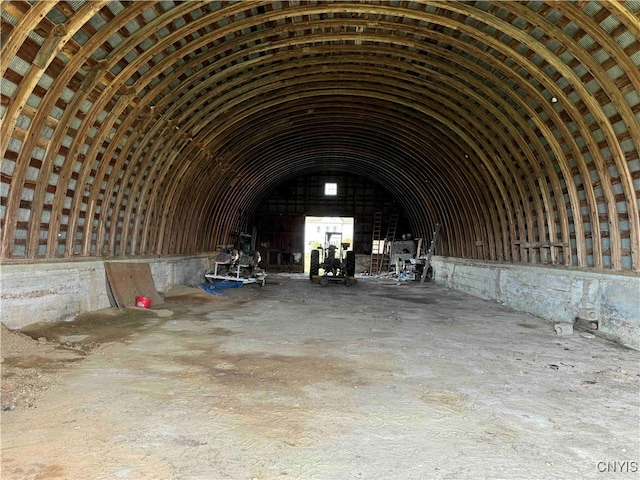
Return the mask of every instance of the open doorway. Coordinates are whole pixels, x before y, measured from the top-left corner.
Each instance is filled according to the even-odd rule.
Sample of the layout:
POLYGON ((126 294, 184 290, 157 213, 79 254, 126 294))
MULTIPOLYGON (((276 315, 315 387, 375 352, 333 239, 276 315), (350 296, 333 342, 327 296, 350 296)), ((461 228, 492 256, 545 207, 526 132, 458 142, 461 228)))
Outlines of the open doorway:
POLYGON ((310 257, 311 251, 315 249, 328 247, 327 242, 337 246, 341 243, 349 243, 347 250, 353 250, 354 226, 354 217, 319 217, 305 216, 304 263, 304 272, 309 274, 310 268, 310 257))

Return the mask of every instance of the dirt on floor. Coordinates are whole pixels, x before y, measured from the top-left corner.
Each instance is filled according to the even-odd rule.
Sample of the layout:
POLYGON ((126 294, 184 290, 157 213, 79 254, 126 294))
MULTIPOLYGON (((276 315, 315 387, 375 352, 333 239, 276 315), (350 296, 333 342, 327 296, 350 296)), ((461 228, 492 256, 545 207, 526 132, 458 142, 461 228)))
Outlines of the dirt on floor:
POLYGON ((2 328, 2 425, 0 475, 2 479, 469 479, 638 479, 640 386, 639 353, 598 338, 556 335, 552 323, 434 285, 363 278, 350 288, 340 285, 318 286, 301 275, 271 275, 265 287, 250 285, 215 295, 188 287, 174 287, 159 309, 107 309, 82 315, 72 322, 34 324, 18 332, 2 328))
POLYGON ((0 324, 2 329, 0 336, 2 371, 2 379, 0 391, 0 398, 2 411, 9 411, 18 408, 34 408, 39 396, 48 389, 51 384, 58 376, 59 370, 65 365, 81 360, 85 353, 80 350, 65 348, 57 343, 49 342, 44 336, 36 340, 22 333, 9 330, 4 324, 0 324))
MULTIPOLYGON (((71 322, 38 322, 19 330, 11 330, 0 322, 0 361, 2 368, 1 394, 0 399, 2 411, 9 411, 18 408, 35 408, 38 398, 68 368, 102 345, 114 342, 130 343, 141 331, 158 324, 160 319, 172 316, 173 312, 167 309, 152 309, 132 308, 121 310, 114 307, 79 315, 71 322)), ((212 295, 198 288, 177 285, 165 294, 166 298, 175 302, 186 302, 195 303, 218 302, 225 297, 212 295)))

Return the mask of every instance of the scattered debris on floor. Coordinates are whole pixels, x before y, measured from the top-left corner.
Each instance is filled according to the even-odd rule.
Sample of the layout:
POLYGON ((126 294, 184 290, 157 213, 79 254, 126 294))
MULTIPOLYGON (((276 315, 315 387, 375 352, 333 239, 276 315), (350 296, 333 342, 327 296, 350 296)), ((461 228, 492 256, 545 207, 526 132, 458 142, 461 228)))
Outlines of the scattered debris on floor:
POLYGON ((222 295, 212 295, 201 288, 197 287, 191 287, 183 285, 173 285, 164 295, 165 301, 186 301, 190 300, 197 301, 215 301, 226 300, 222 295))
POLYGON ((2 370, 2 378, 0 391, 1 407, 2 411, 9 411, 18 408, 34 408, 38 397, 57 379, 53 366, 61 366, 84 358, 84 353, 60 347, 56 342, 49 342, 41 336, 36 340, 18 331, 11 330, 1 323, 0 343, 2 370))
POLYGON ((565 323, 559 323, 555 324, 555 330, 558 335, 569 335, 573 334, 573 325, 569 323, 563 322, 565 323))
POLYGON ((115 342, 127 343, 148 325, 158 324, 164 318, 172 316, 174 312, 168 309, 156 310, 132 307, 121 311, 116 306, 82 314, 71 321, 47 322, 38 322, 18 330, 11 330, 0 322, 1 330, 0 338, 2 371, 0 408, 4 411, 9 411, 19 408, 36 408, 40 395, 49 389, 71 365, 84 359, 90 353, 97 351, 103 345, 115 342))
MULTIPOLYGON (((433 283, 405 282, 401 288, 374 277, 361 281, 357 288, 318 289, 303 275, 272 275, 282 288, 235 288, 226 299, 197 288, 177 286, 164 294, 165 308, 175 314, 168 320, 158 317, 158 310, 114 308, 29 331, 29 337, 2 335, 24 347, 24 355, 5 359, 3 367, 3 396, 2 435, 2 478, 342 478, 345 471, 361 472, 363 478, 442 478, 601 478, 595 466, 603 457, 625 461, 638 449, 638 354, 597 337, 589 341, 578 334, 557 337, 550 322, 453 291, 433 283), (467 465, 440 460, 457 456, 463 451, 467 465), (597 413, 574 405, 601 405, 597 413)), ((7 341, 2 352, 13 351, 7 341)))

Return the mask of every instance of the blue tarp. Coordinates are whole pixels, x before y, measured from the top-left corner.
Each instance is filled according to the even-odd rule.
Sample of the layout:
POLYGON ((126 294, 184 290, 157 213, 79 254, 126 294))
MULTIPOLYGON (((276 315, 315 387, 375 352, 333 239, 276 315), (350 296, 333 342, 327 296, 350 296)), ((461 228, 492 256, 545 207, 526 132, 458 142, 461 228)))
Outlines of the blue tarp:
POLYGON ((243 286, 243 282, 228 281, 224 280, 226 281, 222 281, 210 283, 204 285, 200 285, 200 288, 212 294, 216 295, 220 295, 225 296, 221 291, 227 289, 234 288, 238 288, 243 286))

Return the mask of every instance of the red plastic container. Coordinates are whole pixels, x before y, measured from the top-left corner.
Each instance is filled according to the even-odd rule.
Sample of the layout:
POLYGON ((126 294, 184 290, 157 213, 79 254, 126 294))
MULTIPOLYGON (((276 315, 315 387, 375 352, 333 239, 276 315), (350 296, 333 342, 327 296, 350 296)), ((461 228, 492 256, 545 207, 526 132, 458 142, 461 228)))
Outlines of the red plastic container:
POLYGON ((147 308, 151 305, 151 299, 143 296, 136 296, 135 301, 136 307, 147 308))

